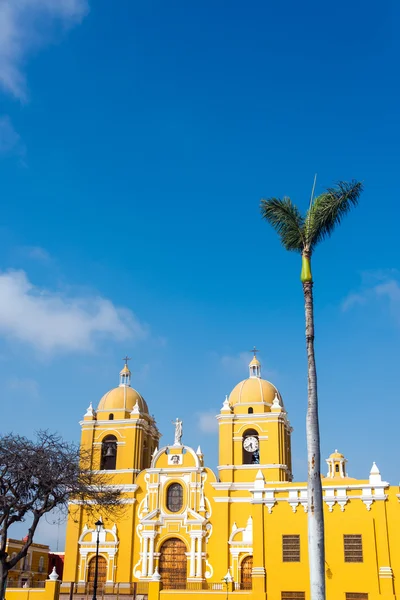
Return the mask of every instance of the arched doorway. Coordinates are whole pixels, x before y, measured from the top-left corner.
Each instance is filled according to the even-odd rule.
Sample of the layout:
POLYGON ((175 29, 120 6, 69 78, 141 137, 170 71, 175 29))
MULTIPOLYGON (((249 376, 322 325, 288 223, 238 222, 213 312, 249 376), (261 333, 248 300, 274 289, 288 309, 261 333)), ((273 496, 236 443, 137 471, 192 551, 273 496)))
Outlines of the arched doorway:
MULTIPOLYGON (((107 578, 107 563, 106 559, 102 556, 98 556, 98 586, 97 588, 99 592, 102 590, 107 578)), ((96 558, 94 557, 89 561, 88 574, 88 580, 89 593, 93 593, 93 587, 95 574, 95 570, 96 558)))
POLYGON ((253 558, 252 556, 248 556, 243 559, 241 566, 241 589, 246 590, 252 590, 252 578, 253 558))
POLYGON ((186 546, 184 542, 177 538, 170 538, 163 543, 160 550, 159 567, 159 571, 164 589, 186 589, 187 569, 186 546))

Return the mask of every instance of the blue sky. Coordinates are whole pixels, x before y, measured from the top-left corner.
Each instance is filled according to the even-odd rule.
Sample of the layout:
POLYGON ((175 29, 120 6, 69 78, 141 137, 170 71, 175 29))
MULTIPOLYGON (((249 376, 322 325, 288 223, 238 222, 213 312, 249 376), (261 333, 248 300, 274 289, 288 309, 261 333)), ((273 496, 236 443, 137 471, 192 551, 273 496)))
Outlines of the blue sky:
MULTIPOLYGON (((306 367, 302 290, 299 280, 300 258, 283 251, 274 232, 259 218, 260 197, 288 195, 303 208, 307 206, 314 173, 318 173, 317 192, 339 179, 361 179, 366 187, 359 206, 315 255, 316 342, 323 459, 336 447, 347 455, 350 475, 366 479, 374 459, 389 482, 396 485, 400 477, 398 466, 400 291, 398 235, 399 94, 399 6, 390 0, 378 8, 374 2, 299 3, 155 1, 109 0, 21 0, 0 6, 0 190, 2 201, 0 225, 0 385, 2 400, 1 430, 30 435, 40 427, 58 431, 67 439, 79 440, 79 421, 90 401, 95 405, 106 391, 116 385, 124 354, 132 356, 133 385, 144 395, 168 444, 174 439, 171 420, 178 416, 184 421, 184 442, 202 448, 211 467, 217 464, 217 439, 213 417, 234 385, 246 376, 251 347, 259 346, 264 375, 280 387, 291 419, 295 478, 303 481, 306 475, 305 425, 306 367)), ((43 530, 42 539, 54 542, 54 531, 43 530)))

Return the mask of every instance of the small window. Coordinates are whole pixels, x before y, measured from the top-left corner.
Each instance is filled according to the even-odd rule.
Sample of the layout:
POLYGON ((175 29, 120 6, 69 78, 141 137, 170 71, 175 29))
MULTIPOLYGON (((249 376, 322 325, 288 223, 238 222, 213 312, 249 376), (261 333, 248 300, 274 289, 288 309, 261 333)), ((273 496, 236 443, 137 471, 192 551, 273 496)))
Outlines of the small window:
POLYGON ((283 562, 300 562, 300 535, 282 535, 282 558, 283 562))
POLYGON ((109 414, 109 420, 114 420, 114 415, 113 414, 109 414))
POLYGON ((176 512, 180 511, 183 505, 183 490, 182 486, 178 483, 172 483, 167 490, 167 499, 166 503, 168 510, 172 512, 176 512))
POLYGON ((39 560, 39 564, 38 567, 39 573, 42 573, 44 569, 44 558, 42 555, 39 560))
POLYGON ((363 562, 362 539, 362 535, 348 535, 344 534, 344 558, 345 562, 363 562))
POLYGON ((253 412, 253 407, 249 407, 248 410, 248 414, 253 414, 254 410, 253 412))
POLYGON ((305 592, 299 591, 282 591, 281 594, 281 600, 305 600, 305 592))
POLYGON ((353 593, 355 592, 349 593, 347 592, 345 595, 345 599, 348 600, 368 600, 368 593, 353 593))
POLYGON ((336 464, 335 466, 335 470, 338 474, 339 472, 339 464, 336 464))

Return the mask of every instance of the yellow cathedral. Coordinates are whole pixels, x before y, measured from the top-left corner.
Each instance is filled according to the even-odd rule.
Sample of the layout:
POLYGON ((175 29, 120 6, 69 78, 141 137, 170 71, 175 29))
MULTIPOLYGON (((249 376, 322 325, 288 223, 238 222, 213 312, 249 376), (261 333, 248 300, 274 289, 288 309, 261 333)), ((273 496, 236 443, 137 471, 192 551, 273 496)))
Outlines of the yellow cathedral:
MULTIPOLYGON (((110 485, 122 489, 124 509, 116 523, 103 518, 99 534, 83 505, 72 504, 67 527, 64 574, 61 590, 63 594, 89 594, 93 586, 97 535, 99 540, 98 559, 98 595, 128 595, 132 598, 158 600, 242 597, 257 600, 309 600, 307 533, 307 484, 293 481, 291 451, 291 428, 283 399, 276 386, 261 377, 261 365, 255 355, 249 365, 248 377, 239 383, 225 400, 216 418, 219 425, 219 460, 217 474, 206 466, 200 446, 196 449, 182 443, 182 422, 177 418, 171 427, 171 444, 160 445, 161 435, 143 397, 131 386, 131 374, 127 361, 121 372, 119 386, 105 394, 95 409, 90 405, 80 424, 82 428, 81 447, 91 454, 92 468, 106 474, 110 485)), ((327 460, 327 474, 323 478, 324 509, 326 538, 326 575, 328 600, 395 600, 396 576, 400 577, 400 490, 384 481, 374 462, 366 480, 356 480, 348 475, 346 458, 336 450, 327 460)))

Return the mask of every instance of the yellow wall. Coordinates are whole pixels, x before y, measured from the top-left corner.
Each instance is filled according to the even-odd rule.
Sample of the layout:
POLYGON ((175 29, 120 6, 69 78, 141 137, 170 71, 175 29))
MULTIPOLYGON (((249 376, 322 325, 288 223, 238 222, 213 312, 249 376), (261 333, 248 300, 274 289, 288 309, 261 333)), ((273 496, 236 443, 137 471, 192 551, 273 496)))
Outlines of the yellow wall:
MULTIPOLYGON (((165 598, 223 597, 224 590, 211 590, 219 586, 229 570, 235 585, 240 584, 242 560, 253 555, 253 590, 239 592, 248 598, 280 600, 282 591, 303 591, 309 599, 307 535, 307 489, 305 483, 292 481, 290 436, 291 429, 283 403, 270 384, 271 392, 268 402, 252 397, 253 414, 247 413, 250 403, 236 392, 237 405, 226 400, 219 415, 219 462, 218 477, 204 465, 201 451, 177 444, 165 446, 151 456, 142 452, 145 439, 148 448, 154 448, 154 438, 149 437, 151 424, 145 414, 127 414, 124 418, 107 422, 103 415, 86 417, 82 423, 82 446, 92 452, 94 469, 99 467, 101 442, 105 435, 113 433, 119 441, 116 470, 108 472, 110 484, 122 486, 125 511, 116 521, 103 515, 105 533, 99 551, 108 561, 107 582, 109 589, 118 583, 122 592, 134 581, 150 582, 150 599, 165 598), (160 584, 151 580, 158 565, 163 542, 172 537, 182 540, 186 544, 188 582, 193 586, 204 586, 204 591, 160 591, 160 584), (242 465, 242 442, 246 428, 255 429, 259 438, 260 464, 242 465), (300 535, 300 562, 282 562, 282 535, 300 535), (166 506, 167 488, 174 481, 183 487, 183 507, 173 514, 166 506), (173 455, 177 457, 178 465, 172 462, 173 455)), ((323 477, 326 545, 327 600, 345 600, 345 592, 368 593, 369 600, 396 599, 395 581, 400 577, 400 516, 399 489, 384 483, 375 465, 365 480, 347 478, 345 457, 335 452, 329 460, 331 477, 323 477), (343 534, 362 534, 363 562, 347 564, 344 560, 343 534)), ((88 563, 95 553, 93 522, 102 514, 90 517, 76 504, 67 528, 64 582, 76 581, 87 582, 88 563)))

